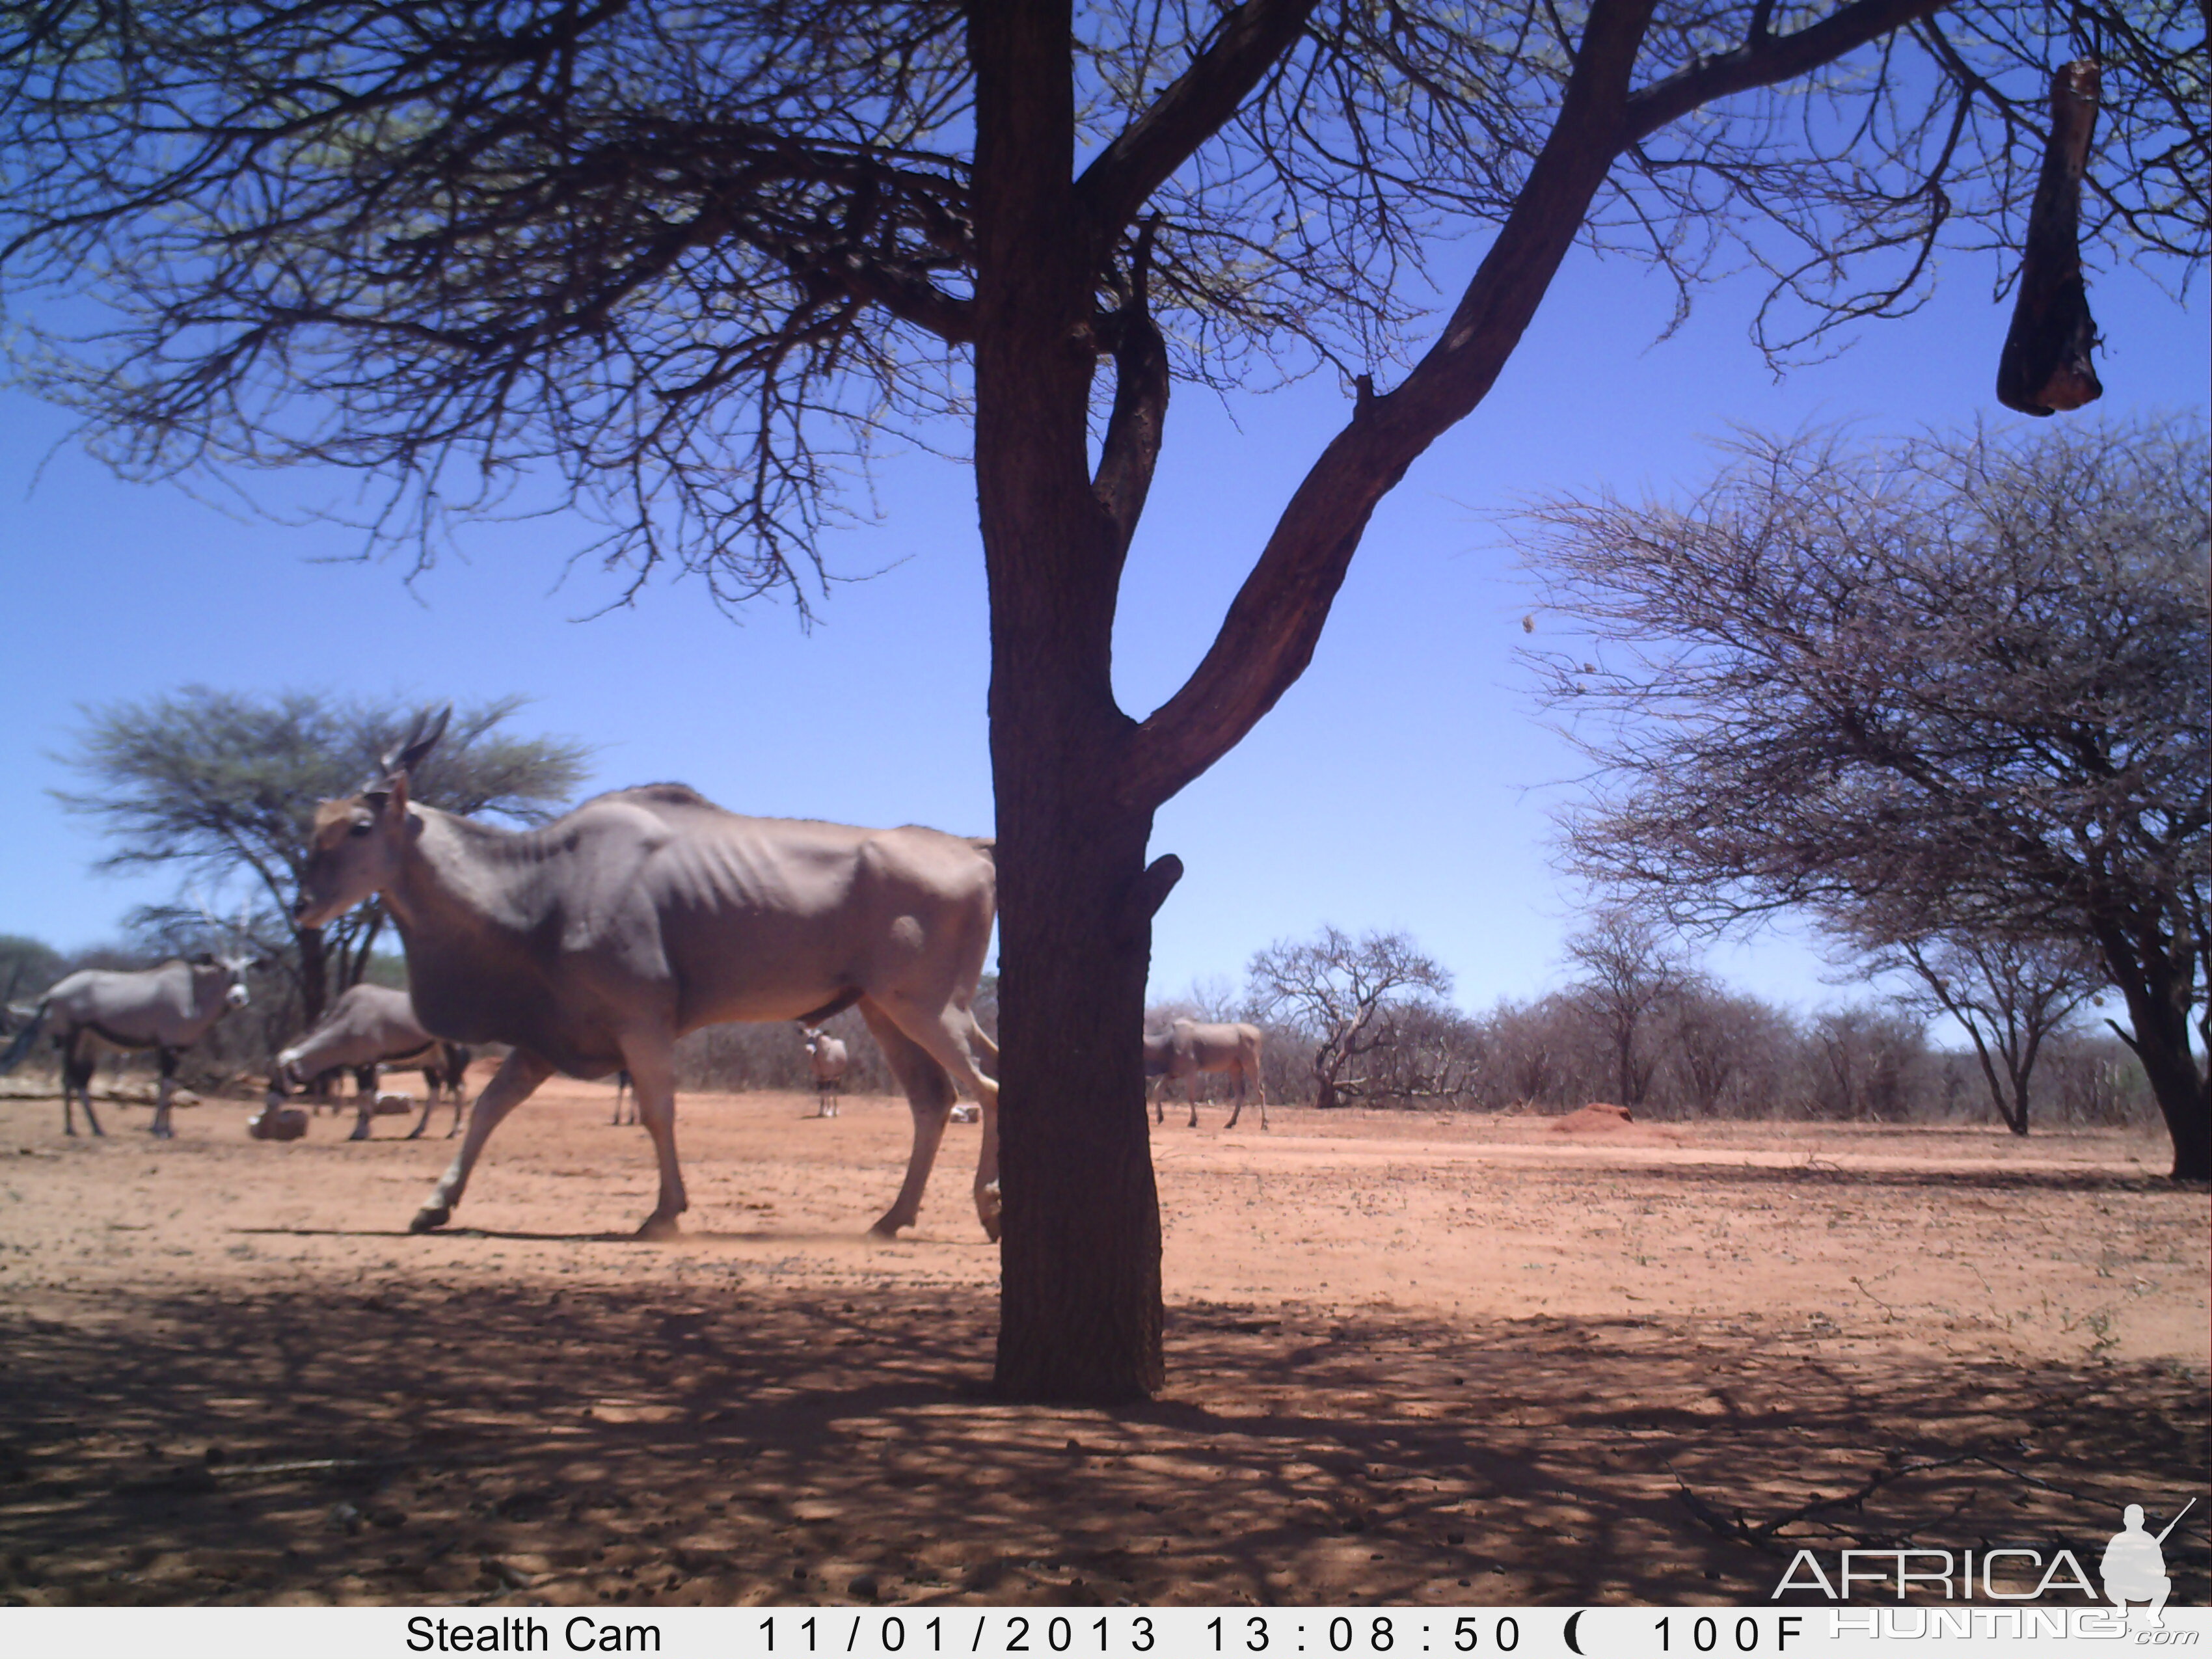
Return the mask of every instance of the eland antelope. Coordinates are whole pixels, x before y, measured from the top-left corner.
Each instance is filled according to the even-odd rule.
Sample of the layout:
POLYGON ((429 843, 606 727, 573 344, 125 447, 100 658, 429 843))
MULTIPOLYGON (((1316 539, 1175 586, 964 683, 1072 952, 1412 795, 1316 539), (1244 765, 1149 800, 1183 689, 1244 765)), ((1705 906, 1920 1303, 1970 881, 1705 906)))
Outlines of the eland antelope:
MULTIPOLYGON (((281 1052, 272 1066, 265 1110, 281 1109, 287 1095, 326 1071, 350 1068, 356 1075, 357 1118, 350 1140, 370 1139, 379 1067, 421 1068, 428 1088, 422 1113, 407 1139, 423 1135, 443 1086, 450 1094, 454 1115, 447 1138, 459 1132, 462 1118, 464 1080, 471 1057, 467 1048, 432 1036, 416 1019, 408 992, 362 982, 341 994, 308 1034, 281 1052)), ((262 1118, 249 1123, 249 1133, 257 1133, 262 1118)))
MULTIPOLYGON (((1234 1128, 1241 1115, 1248 1082, 1257 1093, 1263 1130, 1268 1127, 1264 1085, 1260 1069, 1261 1032, 1250 1024, 1209 1024, 1178 1018, 1168 1032, 1145 1036, 1145 1071, 1148 1079, 1164 1079, 1163 1090, 1179 1079, 1184 1080, 1190 1103, 1189 1127, 1197 1127, 1196 1077, 1202 1073, 1227 1073, 1234 1077, 1234 1106, 1224 1127, 1234 1128)), ((1154 1102, 1157 1122, 1164 1122, 1164 1109, 1157 1094, 1154 1102)))
POLYGON ((817 1095, 817 1117, 836 1117, 842 1091, 842 1082, 849 1064, 846 1043, 811 1026, 802 1026, 805 1045, 809 1055, 817 1095))
POLYGON ((161 1078, 151 1133, 158 1138, 173 1138, 171 1104, 178 1060, 229 1011, 249 1005, 246 973, 263 964, 258 957, 202 954, 140 971, 82 970, 57 981, 40 999, 29 1021, 0 1056, 0 1073, 21 1063, 41 1030, 51 1024, 53 1042, 61 1054, 65 1133, 75 1137, 72 1102, 80 1097, 93 1134, 105 1136, 94 1111, 90 1087, 99 1050, 156 1050, 161 1078))
POLYGON ((673 1044, 683 1033, 714 1022, 821 1021, 856 1003, 911 1103, 915 1136, 903 1186, 872 1231, 887 1237, 915 1222, 958 1082, 981 1102, 985 1127, 973 1194, 987 1235, 998 1237, 995 1049, 970 1012, 996 909, 991 843, 914 827, 877 830, 817 822, 740 817, 678 784, 653 784, 598 796, 544 828, 514 833, 410 802, 409 777, 443 732, 421 717, 376 781, 355 796, 319 806, 295 917, 302 927, 323 926, 373 893, 380 894, 405 946, 415 1010, 426 1029, 459 1042, 509 1042, 514 1049, 475 1102, 459 1152, 410 1224, 419 1232, 446 1224, 490 1133, 555 1071, 590 1079, 628 1069, 659 1168, 659 1199, 640 1236, 672 1236, 687 1203, 674 1138, 673 1044))

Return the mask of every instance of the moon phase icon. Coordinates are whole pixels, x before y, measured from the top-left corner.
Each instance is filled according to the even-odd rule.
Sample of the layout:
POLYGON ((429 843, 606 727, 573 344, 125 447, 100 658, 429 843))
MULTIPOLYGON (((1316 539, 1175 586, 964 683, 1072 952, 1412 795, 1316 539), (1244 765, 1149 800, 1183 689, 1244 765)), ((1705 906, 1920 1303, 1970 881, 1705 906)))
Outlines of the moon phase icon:
POLYGON ((1579 1656, 1583 1651, 1577 1644, 1577 1630, 1579 1620, 1583 1615, 1583 1610, 1577 1610, 1568 1617, 1565 1626, 1564 1634, 1566 1645, 1571 1651, 1579 1656))

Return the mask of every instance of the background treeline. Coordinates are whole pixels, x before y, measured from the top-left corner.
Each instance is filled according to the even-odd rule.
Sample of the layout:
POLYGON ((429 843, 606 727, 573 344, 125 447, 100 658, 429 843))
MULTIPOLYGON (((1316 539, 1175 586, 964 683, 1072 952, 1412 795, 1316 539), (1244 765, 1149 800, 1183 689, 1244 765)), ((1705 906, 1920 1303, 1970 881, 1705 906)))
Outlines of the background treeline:
MULTIPOLYGON (((1908 1007, 1875 999, 1804 1016, 1743 994, 1692 988, 1668 1000, 1640 1036, 1638 1059, 1646 1085, 1631 1109, 1642 1120, 1785 1119, 1860 1122, 1998 1122, 1990 1091, 1973 1054, 1940 1047, 1924 1020, 1908 1007)), ((1336 1086, 1340 1104, 1388 1109, 1560 1112, 1619 1097, 1613 1032, 1583 990, 1571 988, 1473 1015, 1429 1000, 1401 1008, 1384 1039, 1367 1052, 1359 1075, 1336 1086)), ((2039 1126, 2154 1126, 2159 1118, 2139 1064, 2118 1039, 2081 1029, 2051 1038, 2039 1062, 2033 1102, 2039 1126)), ((1313 1104, 1320 1094, 1313 1065, 1323 1039, 1311 1026, 1242 1001, 1225 1006, 1188 998, 1156 1005, 1150 1013, 1157 1029, 1177 1017, 1249 1018, 1264 1030, 1263 1067, 1270 1100, 1313 1104)))
MULTIPOLYGON (((1941 1030, 1911 999, 1872 998, 1806 1016, 1687 975, 1660 988, 1635 1015, 1628 1048, 1631 1089, 1620 1088, 1624 1000, 1595 975, 1548 994, 1469 1014, 1425 989, 1382 996, 1332 1085, 1335 1104, 1395 1109, 1559 1112, 1596 1100, 1620 1101, 1648 1120, 1785 1119, 1896 1122, 1995 1121, 1991 1095, 1973 1053, 1941 1045, 1941 1030)), ((2034 1118, 2044 1126, 2152 1126, 2158 1117, 2139 1063, 2121 1042, 2081 1022, 2046 1037, 2034 1074, 2034 1118)), ((1219 985, 1152 1006, 1149 1024, 1163 1030, 1176 1018, 1251 1020, 1265 1032, 1263 1062, 1270 1100, 1313 1104, 1323 1093, 1318 1071, 1333 1030, 1281 995, 1279 985, 1255 979, 1241 994, 1219 985)), ((713 1026, 678 1045, 678 1085, 686 1091, 811 1090, 812 1075, 795 1025, 713 1026)), ((279 968, 253 975, 253 1004, 220 1022, 185 1061, 185 1082, 203 1091, 261 1078, 272 1054, 305 1029, 295 981, 279 968)), ((0 936, 0 1003, 21 1005, 75 969, 146 967, 195 943, 155 935, 67 955, 22 936, 0 936)), ((857 1011, 826 1022, 851 1054, 848 1093, 895 1094, 897 1088, 857 1011)), ((376 952, 363 977, 404 986, 404 962, 376 952)), ((150 1056, 106 1059, 102 1076, 153 1076, 150 1056)), ((987 978, 977 1006, 987 1030, 996 1032, 995 980, 987 978)), ((1381 937, 1417 957, 1402 935, 1381 937)))

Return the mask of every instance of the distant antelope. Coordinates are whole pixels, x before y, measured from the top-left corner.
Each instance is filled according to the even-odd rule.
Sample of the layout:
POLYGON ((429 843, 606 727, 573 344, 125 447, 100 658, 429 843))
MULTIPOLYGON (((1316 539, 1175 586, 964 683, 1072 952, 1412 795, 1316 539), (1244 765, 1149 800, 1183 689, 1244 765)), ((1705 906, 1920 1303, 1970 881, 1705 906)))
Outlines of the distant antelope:
POLYGON ((61 1054, 65 1134, 75 1136, 72 1101, 80 1097, 93 1134, 105 1136, 93 1109, 90 1086, 100 1050, 156 1050, 161 1077, 151 1133, 159 1138, 172 1138, 171 1108, 178 1060, 228 1012, 249 1005, 246 973, 263 964, 258 957, 204 954, 136 972, 87 969, 68 975, 43 994, 31 1018, 0 1057, 0 1074, 13 1070, 28 1052, 42 1028, 52 1023, 53 1042, 61 1054))
POLYGON ((842 1079, 848 1069, 848 1057, 846 1043, 813 1027, 802 1025, 805 1045, 809 1054, 817 1095, 817 1117, 835 1117, 837 1114, 842 1079))
POLYGON ((959 1082, 976 1094, 985 1115, 974 1197, 988 1236, 999 1237, 997 1168, 995 1046, 976 1026, 971 1010, 995 912, 995 875, 989 843, 915 827, 884 830, 734 816, 679 784, 649 785, 600 796, 540 830, 511 833, 410 802, 409 777, 445 728, 420 718, 377 783, 319 809, 295 916, 302 927, 321 927, 373 893, 381 894, 405 947, 415 1009, 427 1029, 456 1041, 514 1045, 474 1105, 460 1152, 410 1224, 419 1232, 445 1224, 489 1134, 556 1070, 591 1079, 628 1069, 659 1168, 659 1197, 640 1234, 670 1237, 687 1204, 674 1139, 674 1042, 685 1032, 714 1022, 821 1021, 856 1003, 909 1098, 915 1136, 904 1184, 873 1230, 886 1236, 913 1224, 959 1082))
MULTIPOLYGON (((443 1087, 451 1097, 453 1115, 447 1139, 458 1133, 462 1119, 465 1077, 471 1058, 466 1048, 432 1036, 417 1020, 408 992, 362 982, 340 994, 310 1032, 279 1054, 272 1067, 265 1109, 281 1109, 288 1094, 314 1077, 333 1069, 352 1069, 356 1078, 357 1122, 349 1139, 369 1140, 380 1066, 421 1068, 428 1086, 422 1112, 407 1139, 422 1136, 443 1087)), ((249 1123, 249 1133, 258 1133, 258 1117, 249 1123)))
MULTIPOLYGON (((1263 1130, 1268 1127, 1264 1085, 1260 1069, 1261 1032, 1249 1024, 1205 1024, 1179 1018, 1167 1033, 1145 1036, 1145 1068, 1147 1078, 1163 1079, 1162 1093, 1177 1079, 1184 1080, 1190 1103, 1189 1127, 1197 1127, 1196 1077, 1202 1073, 1226 1073, 1234 1078, 1234 1106, 1224 1127, 1234 1129, 1241 1115, 1248 1081, 1257 1094, 1263 1130)), ((1156 1122, 1164 1122, 1164 1109, 1158 1095, 1154 1097, 1156 1122)))
POLYGON ((631 1078, 627 1069, 617 1073, 615 1096, 611 1122, 614 1126, 623 1125, 626 1097, 629 1104, 628 1122, 635 1125, 638 1121, 635 1097, 631 1091, 631 1078))

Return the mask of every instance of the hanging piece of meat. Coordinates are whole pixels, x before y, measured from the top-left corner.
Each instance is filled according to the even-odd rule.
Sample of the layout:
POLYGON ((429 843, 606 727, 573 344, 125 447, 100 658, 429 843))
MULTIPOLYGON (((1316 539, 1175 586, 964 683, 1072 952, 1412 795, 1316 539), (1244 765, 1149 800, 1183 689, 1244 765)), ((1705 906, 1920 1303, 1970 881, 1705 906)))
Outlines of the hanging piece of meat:
POLYGON ((2087 302, 2079 254, 2081 186, 2100 101, 2100 68, 2094 59, 2081 59, 2061 67, 2052 76, 2051 130, 2027 225, 2014 309, 2000 362, 1996 387, 1998 400, 2009 409, 2039 416, 2081 407, 2102 395, 2091 359, 2098 337, 2087 302))

